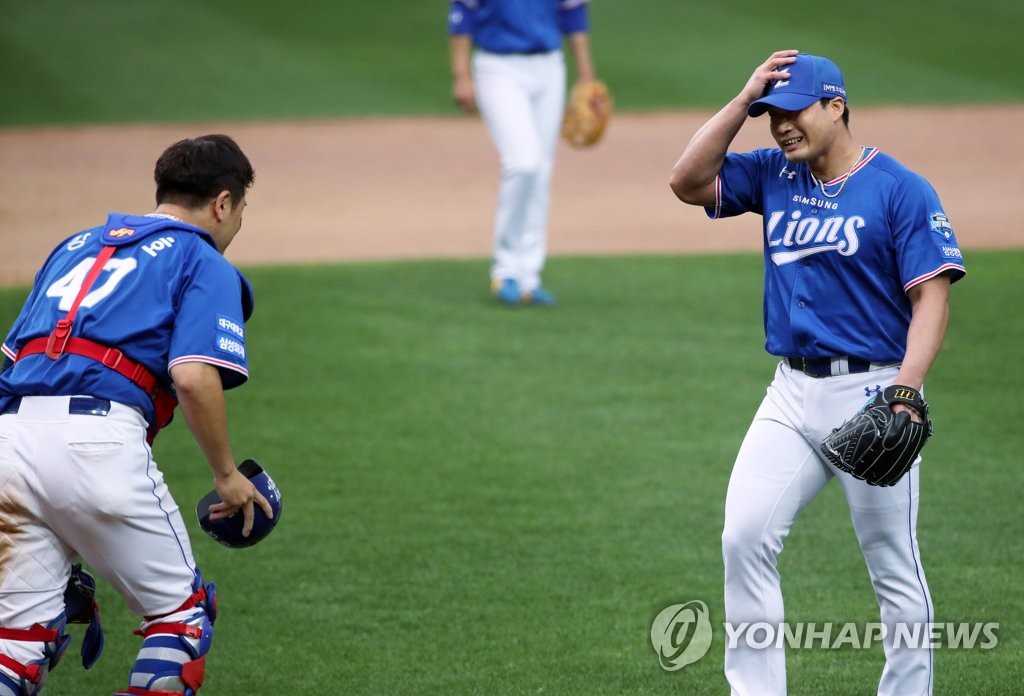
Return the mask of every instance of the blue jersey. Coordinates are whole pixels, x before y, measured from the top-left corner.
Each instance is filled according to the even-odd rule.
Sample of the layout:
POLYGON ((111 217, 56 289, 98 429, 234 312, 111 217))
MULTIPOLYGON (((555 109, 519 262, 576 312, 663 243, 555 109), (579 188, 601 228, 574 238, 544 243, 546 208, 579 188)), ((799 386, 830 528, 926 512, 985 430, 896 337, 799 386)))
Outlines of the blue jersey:
POLYGON ((471 34, 474 45, 487 52, 501 54, 525 54, 549 52, 561 49, 562 35, 588 31, 588 19, 585 0, 454 0, 449 11, 448 24, 450 34, 471 34))
MULTIPOLYGON (((165 216, 135 216, 110 213, 105 225, 72 236, 55 249, 37 274, 32 291, 1 348, 9 361, 28 340, 50 334, 58 320, 66 316, 91 266, 104 245, 117 247, 84 298, 74 319, 72 334, 121 351, 129 358, 144 365, 171 390, 169 368, 183 362, 204 362, 219 368, 224 388, 233 388, 248 379, 244 324, 252 309, 252 292, 247 280, 217 251, 213 239, 203 230, 165 216)), ((0 396, 88 395, 112 400, 140 408, 150 423, 154 422, 153 403, 145 393, 122 375, 90 358, 66 353, 54 361, 42 354, 27 355, 0 374, 0 396)))
POLYGON ((849 175, 823 184, 832 197, 825 197, 805 163, 789 163, 779 149, 763 149, 741 154, 729 153, 716 182, 716 206, 705 209, 710 218, 726 217, 752 211, 763 216, 764 244, 764 323, 767 351, 772 355, 814 358, 849 356, 872 362, 902 362, 911 312, 907 290, 944 272, 955 282, 965 274, 961 251, 936 192, 926 180, 875 148, 868 148, 849 175))

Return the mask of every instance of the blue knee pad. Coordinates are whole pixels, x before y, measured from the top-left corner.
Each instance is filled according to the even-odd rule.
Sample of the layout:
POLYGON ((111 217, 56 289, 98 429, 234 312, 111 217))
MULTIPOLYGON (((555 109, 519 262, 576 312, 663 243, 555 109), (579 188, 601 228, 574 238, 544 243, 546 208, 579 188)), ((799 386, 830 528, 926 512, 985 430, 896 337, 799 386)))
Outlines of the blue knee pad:
POLYGON ((18 661, 4 654, 0 654, 0 664, 13 675, 0 670, 0 696, 34 696, 41 691, 48 673, 56 667, 71 641, 71 636, 65 632, 66 618, 63 613, 44 627, 38 624, 26 629, 14 629, 0 628, 0 638, 7 640, 38 643, 42 644, 43 656, 26 664, 18 661))
POLYGON ((8 675, 6 672, 0 671, 0 696, 21 696, 25 693, 22 688, 21 680, 8 675))
POLYGON ((213 625, 216 615, 215 587, 213 583, 205 584, 197 571, 193 595, 176 611, 164 616, 149 618, 136 633, 143 636, 144 640, 130 675, 129 688, 117 696, 168 696, 172 695, 195 696, 202 685, 205 674, 205 654, 209 651, 213 635, 213 625))

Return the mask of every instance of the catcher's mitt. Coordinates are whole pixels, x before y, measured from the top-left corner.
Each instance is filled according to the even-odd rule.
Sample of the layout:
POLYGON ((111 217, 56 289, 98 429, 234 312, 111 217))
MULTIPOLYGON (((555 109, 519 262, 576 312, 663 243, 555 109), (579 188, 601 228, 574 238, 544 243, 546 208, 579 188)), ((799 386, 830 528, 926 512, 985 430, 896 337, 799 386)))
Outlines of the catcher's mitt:
POLYGON ((562 130, 562 135, 572 146, 581 148, 594 145, 600 140, 610 119, 613 100, 609 91, 603 82, 595 80, 576 83, 571 91, 566 107, 562 130))
POLYGON ((80 651, 82 663, 85 669, 90 669, 98 659, 103 651, 105 640, 100 622, 99 609, 96 599, 96 583, 92 574, 84 569, 81 564, 73 564, 64 595, 67 623, 87 624, 80 651))
POLYGON ((820 445, 820 450, 827 460, 840 469, 869 484, 879 486, 893 486, 909 471, 927 440, 932 435, 932 425, 928 417, 928 406, 916 389, 900 385, 891 385, 871 399, 850 419, 834 430, 820 445), (905 404, 918 412, 923 422, 915 423, 907 412, 894 413, 891 409, 892 404, 905 404))
POLYGON ((93 619, 93 615, 96 608, 96 584, 93 575, 84 569, 81 564, 74 564, 71 569, 71 574, 64 594, 65 610, 68 623, 89 624, 93 619))

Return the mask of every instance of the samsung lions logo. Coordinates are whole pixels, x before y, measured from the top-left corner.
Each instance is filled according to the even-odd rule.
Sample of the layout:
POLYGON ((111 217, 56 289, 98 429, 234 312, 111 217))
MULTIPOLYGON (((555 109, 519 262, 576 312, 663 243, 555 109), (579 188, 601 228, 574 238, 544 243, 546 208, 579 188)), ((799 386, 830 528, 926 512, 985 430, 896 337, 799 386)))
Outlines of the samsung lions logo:
POLYGON ((765 233, 772 260, 778 267, 815 254, 832 251, 838 252, 841 256, 852 256, 859 248, 859 230, 866 226, 866 221, 860 216, 855 215, 848 218, 840 215, 834 215, 821 219, 817 216, 811 216, 801 219, 802 213, 798 210, 790 212, 790 218, 783 226, 782 221, 788 211, 775 211, 765 216, 765 233))

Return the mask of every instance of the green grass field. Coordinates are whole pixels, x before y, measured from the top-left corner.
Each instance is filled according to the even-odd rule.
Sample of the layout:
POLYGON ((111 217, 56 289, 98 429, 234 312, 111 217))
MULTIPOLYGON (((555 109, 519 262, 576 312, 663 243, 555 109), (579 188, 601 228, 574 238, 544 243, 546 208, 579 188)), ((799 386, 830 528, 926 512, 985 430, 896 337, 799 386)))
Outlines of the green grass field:
MULTIPOLYGON (((721 634, 705 659, 674 674, 662 671, 649 641, 650 622, 663 607, 695 598, 708 603, 714 623, 723 621, 719 541, 724 494, 733 455, 774 368, 762 349, 759 258, 727 256, 553 259, 545 276, 564 300, 553 310, 510 310, 494 305, 479 282, 487 267, 482 260, 251 269, 258 308, 248 328, 253 380, 229 396, 238 456, 256 456, 268 466, 284 493, 285 509, 279 529, 257 548, 230 551, 205 537, 187 514, 200 567, 220 588, 220 619, 204 692, 217 696, 316 694, 724 694, 721 634)), ((1024 526, 1013 491, 1023 478, 1019 348, 1024 340, 1019 298, 1006 291, 1018 282, 1024 252, 967 253, 970 276, 953 290, 950 334, 928 384, 937 433, 926 454, 919 538, 940 621, 1000 622, 998 648, 938 653, 936 695, 1019 695, 1024 666, 1019 578, 1024 526)), ((874 622, 877 609, 842 497, 833 484, 797 523, 780 560, 790 618, 874 622)), ((72 654, 51 677, 49 696, 109 693, 123 683, 139 642, 121 599, 100 585, 108 652, 91 672, 83 671, 72 654)), ((881 652, 800 650, 789 656, 792 695, 870 693, 881 669, 881 652)), ((209 474, 182 421, 159 438, 155 452, 180 503, 188 508, 210 487, 209 474)), ((0 291, 0 324, 7 325, 20 306, 24 291, 0 291)))
MULTIPOLYGON (((123 0, 0 0, 0 125, 331 117, 377 114, 452 114, 445 20, 446 0, 394 0, 386 4, 320 0, 284 3, 273 0, 182 0, 172 3, 127 2, 123 0)), ((878 104, 944 104, 966 102, 1018 102, 1024 99, 1024 84, 1019 75, 1024 53, 1018 34, 1024 20, 1024 5, 1017 0, 978 0, 968 8, 953 0, 867 0, 826 5, 810 0, 793 0, 784 7, 752 0, 717 3, 693 0, 594 0, 591 7, 594 57, 599 71, 613 89, 619 110, 717 107, 739 90, 756 65, 774 49, 789 48, 829 55, 844 68, 853 106, 878 104)))

